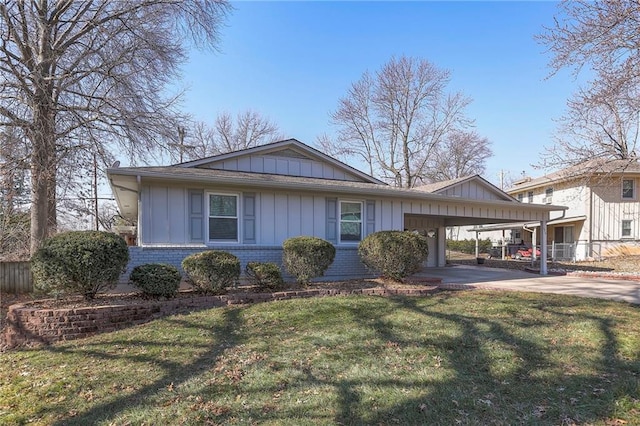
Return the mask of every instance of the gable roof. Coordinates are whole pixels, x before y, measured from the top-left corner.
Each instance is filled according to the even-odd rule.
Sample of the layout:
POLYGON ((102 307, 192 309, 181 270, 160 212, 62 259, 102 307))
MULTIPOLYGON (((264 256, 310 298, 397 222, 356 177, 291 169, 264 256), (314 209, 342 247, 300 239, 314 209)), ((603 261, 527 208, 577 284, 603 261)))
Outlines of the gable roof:
POLYGON ((498 198, 507 201, 513 201, 517 202, 517 200, 488 181, 477 174, 438 182, 427 184, 413 188, 415 190, 424 192, 428 192, 436 194, 444 194, 449 191, 456 188, 469 183, 474 183, 486 189, 498 198))
POLYGON ((590 177, 595 176, 599 177, 612 175, 631 174, 640 174, 640 162, 636 159, 605 159, 599 158, 591 160, 553 172, 537 178, 527 178, 517 182, 510 188, 505 191, 509 193, 513 193, 542 186, 546 186, 558 182, 566 181, 574 179, 582 179, 589 180, 590 177))
POLYGON ((282 154, 286 156, 312 159, 318 161, 328 163, 348 174, 353 175, 365 182, 388 186, 388 184, 334 158, 327 155, 316 149, 293 138, 284 140, 241 150, 177 164, 173 167, 190 168, 202 168, 212 164, 228 160, 260 154, 282 154))

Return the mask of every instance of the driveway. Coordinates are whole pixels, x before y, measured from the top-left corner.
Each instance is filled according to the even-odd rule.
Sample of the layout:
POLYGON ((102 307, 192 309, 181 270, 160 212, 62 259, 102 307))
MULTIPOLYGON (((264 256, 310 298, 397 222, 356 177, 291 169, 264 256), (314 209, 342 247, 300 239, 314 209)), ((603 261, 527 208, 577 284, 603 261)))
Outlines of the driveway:
POLYGON ((585 297, 603 298, 627 302, 640 305, 640 282, 636 281, 621 280, 550 275, 544 276, 521 271, 486 267, 482 266, 457 265, 443 268, 429 268, 416 276, 442 278, 443 287, 458 288, 474 288, 504 290, 513 290, 564 294, 585 297))

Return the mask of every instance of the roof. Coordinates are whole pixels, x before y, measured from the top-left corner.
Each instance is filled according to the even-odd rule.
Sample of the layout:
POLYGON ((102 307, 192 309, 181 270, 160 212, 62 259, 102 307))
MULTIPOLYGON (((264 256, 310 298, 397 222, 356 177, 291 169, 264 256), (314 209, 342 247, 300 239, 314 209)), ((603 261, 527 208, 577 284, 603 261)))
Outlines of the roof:
MULTIPOLYGON (((131 191, 136 191, 133 184, 139 178, 163 180, 170 180, 176 182, 193 182, 222 184, 237 187, 252 187, 301 190, 357 194, 381 197, 379 196, 456 201, 463 201, 468 204, 486 204, 488 200, 480 200, 464 199, 426 192, 413 189, 399 188, 371 183, 271 174, 235 171, 215 169, 185 168, 178 166, 162 166, 160 167, 129 167, 106 170, 112 182, 115 177, 128 177, 131 185, 117 184, 131 191)), ((565 209, 561 206, 526 204, 533 209, 552 211, 565 209)), ((512 205, 515 201, 492 200, 491 204, 502 204, 506 206, 512 205)))
MULTIPOLYGON (((535 228, 540 226, 540 222, 514 222, 512 223, 506 223, 492 224, 477 226, 468 229, 469 232, 487 232, 492 231, 513 229, 522 228, 535 228)), ((547 225, 551 226, 560 224, 582 222, 586 220, 586 216, 575 216, 571 217, 563 217, 552 219, 547 222, 547 225)))
POLYGON ((415 187, 414 189, 417 190, 427 192, 436 193, 440 191, 456 185, 465 181, 467 181, 478 175, 472 176, 466 176, 454 179, 431 183, 415 187))
POLYGON ((343 170, 348 173, 356 176, 366 182, 374 183, 380 185, 386 185, 388 184, 371 176, 351 166, 325 154, 318 150, 293 138, 288 139, 228 153, 208 157, 187 162, 175 164, 174 167, 189 168, 193 168, 202 167, 212 163, 258 154, 266 154, 273 153, 287 149, 292 149, 304 154, 317 160, 329 163, 343 170))
POLYGON ((559 170, 537 178, 521 180, 505 192, 512 193, 542 186, 546 186, 553 183, 575 179, 588 179, 594 176, 601 176, 627 174, 640 174, 640 162, 636 159, 594 159, 582 163, 559 170))
POLYGON ((463 185, 469 182, 474 182, 484 187, 501 199, 511 201, 517 201, 508 194, 485 179, 477 174, 476 175, 472 175, 444 181, 437 182, 419 186, 414 188, 415 190, 425 192, 445 194, 449 190, 454 188, 454 187, 463 185))

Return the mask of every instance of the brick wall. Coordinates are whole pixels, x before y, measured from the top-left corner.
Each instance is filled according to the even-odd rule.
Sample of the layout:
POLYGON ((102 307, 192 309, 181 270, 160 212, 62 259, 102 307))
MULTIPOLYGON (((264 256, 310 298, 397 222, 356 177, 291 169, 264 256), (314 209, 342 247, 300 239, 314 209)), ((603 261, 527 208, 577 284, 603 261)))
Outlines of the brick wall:
MULTIPOLYGON (((181 266, 182 260, 189 255, 210 249, 221 250, 231 253, 238 257, 241 263, 241 272, 245 268, 247 263, 252 261, 265 262, 272 262, 280 265, 285 281, 293 281, 293 277, 287 275, 282 266, 282 246, 213 246, 208 248, 200 247, 129 247, 130 260, 126 271, 120 278, 120 283, 126 283, 131 272, 135 266, 150 263, 166 263, 176 266, 183 273, 181 266)), ((323 277, 318 278, 319 281, 330 281, 370 277, 374 275, 361 263, 357 251, 357 247, 336 247, 336 258, 323 277)))
POLYGON ((227 305, 244 304, 298 298, 324 296, 335 296, 355 294, 386 296, 404 295, 411 296, 425 296, 437 290, 435 286, 420 288, 394 289, 382 288, 370 288, 349 290, 321 289, 276 292, 272 293, 241 293, 229 295, 182 297, 173 300, 145 302, 134 304, 88 307, 65 309, 38 309, 27 303, 9 306, 5 331, 5 344, 10 348, 33 343, 45 344, 87 337, 95 334, 109 332, 143 323, 172 314, 227 305))

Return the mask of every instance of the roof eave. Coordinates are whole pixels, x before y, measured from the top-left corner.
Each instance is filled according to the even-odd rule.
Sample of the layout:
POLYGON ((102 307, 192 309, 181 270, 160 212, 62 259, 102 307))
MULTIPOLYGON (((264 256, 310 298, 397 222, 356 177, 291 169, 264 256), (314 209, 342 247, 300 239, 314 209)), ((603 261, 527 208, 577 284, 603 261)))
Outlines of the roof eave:
MULTIPOLYGON (((210 177, 183 175, 177 177, 176 175, 140 169, 107 169, 107 175, 121 175, 135 177, 186 182, 213 183, 223 184, 238 187, 252 187, 286 189, 291 190, 293 186, 296 190, 365 195, 380 197, 380 196, 396 198, 409 198, 419 200, 443 201, 477 205, 487 205, 507 207, 513 207, 519 202, 498 200, 481 200, 467 199, 392 187, 385 185, 379 185, 379 187, 365 188, 338 185, 330 186, 320 182, 297 182, 293 184, 289 182, 267 181, 258 178, 254 179, 240 178, 236 176, 220 176, 210 177)), ((568 207, 545 204, 528 204, 525 209, 537 211, 551 211, 566 210, 568 207)))

